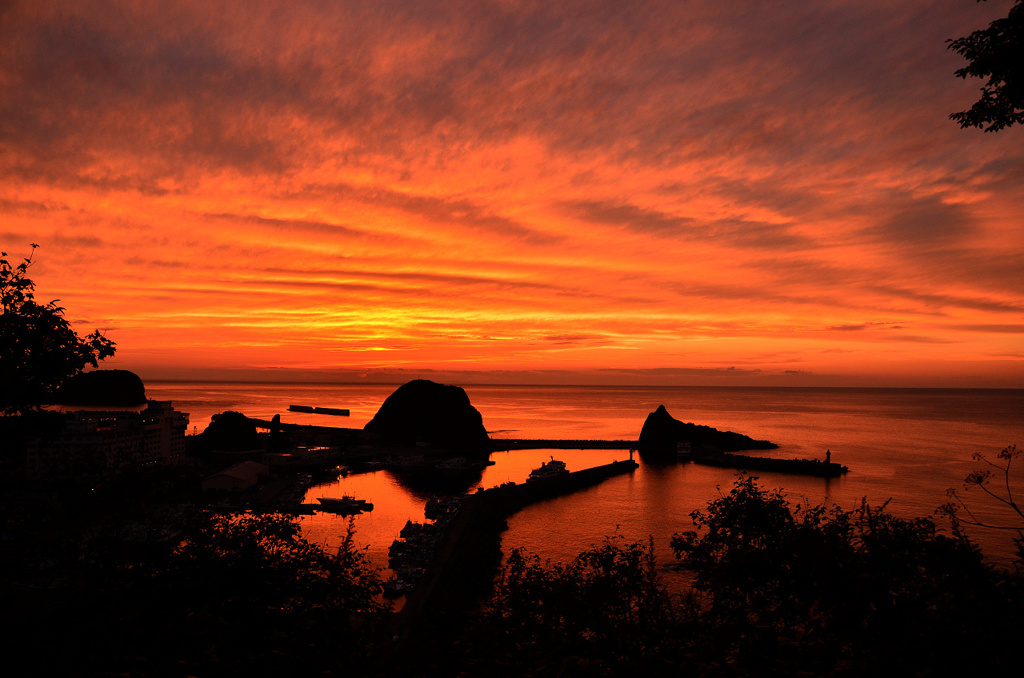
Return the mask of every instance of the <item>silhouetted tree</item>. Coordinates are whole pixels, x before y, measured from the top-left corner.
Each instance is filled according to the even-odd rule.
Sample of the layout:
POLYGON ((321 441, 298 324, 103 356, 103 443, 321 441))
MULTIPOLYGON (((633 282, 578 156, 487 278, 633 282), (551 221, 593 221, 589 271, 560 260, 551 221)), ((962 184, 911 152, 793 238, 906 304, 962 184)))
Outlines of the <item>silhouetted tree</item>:
POLYGON ((166 523, 154 516, 154 537, 141 542, 124 539, 130 519, 106 519, 90 514, 84 534, 64 543, 69 552, 54 556, 69 563, 45 590, 33 592, 12 635, 38 648, 38 637, 48 633, 60 639, 60 652, 35 652, 30 660, 39 675, 211 676, 216 677, 366 675, 367 653, 390 606, 383 601, 380 574, 355 544, 351 520, 345 540, 337 551, 329 552, 303 538, 300 523, 282 514, 220 515, 204 512, 179 518, 165 512, 166 523))
POLYGON ((352 519, 342 544, 333 554, 304 538, 298 521, 283 514, 201 515, 184 529, 183 539, 165 563, 157 563, 151 580, 154 610, 175 610, 167 616, 165 631, 174 642, 154 643, 154 651, 182 652, 187 663, 196 666, 195 675, 318 675, 333 664, 346 665, 357 672, 380 614, 391 608, 383 599, 380 572, 367 561, 364 551, 355 545, 352 519))
POLYGON ((970 109, 949 115, 951 119, 959 123, 962 128, 973 127, 983 128, 986 132, 997 131, 1014 124, 1024 122, 1024 0, 1017 0, 1007 17, 993 21, 987 29, 976 30, 967 36, 948 41, 949 48, 961 55, 970 63, 954 73, 964 79, 968 77, 988 78, 988 82, 981 88, 982 96, 970 109))
POLYGON ((518 548, 509 555, 506 568, 477 631, 477 664, 487 661, 479 675, 657 675, 678 644, 674 605, 658 574, 651 545, 629 544, 609 538, 600 546, 585 551, 567 564, 546 564, 518 548))
POLYGON ((993 462, 981 453, 976 453, 971 456, 975 461, 982 462, 987 466, 968 474, 964 481, 964 491, 978 487, 1002 512, 1000 517, 992 518, 985 517, 978 509, 972 509, 958 489, 951 488, 946 491, 950 501, 939 507, 938 512, 949 517, 957 528, 962 524, 994 529, 1017 531, 1017 535, 1014 541, 1017 548, 1017 558, 1015 564, 1020 573, 1024 575, 1024 511, 1014 498, 1014 487, 1019 484, 1019 480, 1011 475, 1012 462, 1024 452, 1013 444, 1002 450, 998 455, 999 462, 993 462), (992 489, 989 484, 993 477, 994 470, 1002 488, 992 489))
POLYGON ((929 518, 902 519, 863 503, 857 512, 836 508, 791 506, 780 490, 764 491, 752 477, 741 477, 730 493, 691 515, 698 529, 674 536, 671 545, 684 566, 694 572, 696 589, 706 597, 700 620, 706 635, 706 646, 719 648, 741 675, 769 665, 784 673, 810 672, 816 675, 890 673, 900 675, 957 671, 973 673, 1001 672, 1017 660, 1007 655, 1020 631, 1019 596, 1008 575, 985 565, 977 548, 956 530, 951 537, 940 534, 929 518), (980 647, 999 648, 989 652, 977 652, 980 647))
MULTIPOLYGON (((56 300, 44 305, 36 302, 34 297, 35 283, 26 275, 33 262, 31 255, 17 265, 11 265, 5 252, 0 252, 0 410, 6 415, 28 412, 52 401, 56 391, 66 379, 82 371, 87 364, 97 368, 98 361, 114 355, 115 344, 97 331, 83 338, 79 337, 64 316, 64 308, 57 305, 56 300)), ((33 253, 38 246, 32 243, 33 253)))
POLYGON ((650 548, 611 539, 564 565, 544 564, 517 551, 511 553, 493 599, 478 624, 461 675, 513 676, 536 675, 752 676, 825 675, 835 676, 894 675, 1000 674, 1017 665, 1016 643, 1022 631, 1020 578, 987 566, 977 548, 958 531, 944 536, 929 518, 903 519, 863 502, 858 510, 818 506, 792 506, 780 490, 763 490, 753 477, 740 476, 730 492, 692 514, 696 529, 673 536, 671 544, 693 587, 688 593, 673 594, 663 585, 650 548))

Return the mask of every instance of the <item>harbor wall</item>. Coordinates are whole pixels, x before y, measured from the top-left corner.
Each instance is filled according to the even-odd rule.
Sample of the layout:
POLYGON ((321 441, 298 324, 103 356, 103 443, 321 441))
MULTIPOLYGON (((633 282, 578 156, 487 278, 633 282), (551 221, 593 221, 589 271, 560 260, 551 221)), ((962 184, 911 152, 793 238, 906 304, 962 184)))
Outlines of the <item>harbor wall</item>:
POLYGON ((759 470, 826 477, 837 477, 848 472, 848 467, 835 463, 816 460, 800 459, 784 459, 765 457, 758 457, 726 453, 716 454, 696 454, 692 455, 692 461, 698 464, 749 470, 759 470))

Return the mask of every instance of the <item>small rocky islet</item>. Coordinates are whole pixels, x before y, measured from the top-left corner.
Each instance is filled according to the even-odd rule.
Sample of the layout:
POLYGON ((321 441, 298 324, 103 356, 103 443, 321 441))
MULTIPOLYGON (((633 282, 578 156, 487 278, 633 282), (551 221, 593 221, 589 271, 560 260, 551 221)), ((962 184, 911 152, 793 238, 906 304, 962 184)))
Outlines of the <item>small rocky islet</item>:
POLYGON ((754 439, 746 435, 729 431, 721 431, 712 427, 677 420, 670 415, 664 405, 660 405, 657 409, 648 415, 643 425, 637 444, 641 457, 651 460, 675 460, 679 443, 688 443, 694 451, 732 452, 744 450, 758 450, 777 449, 778 445, 769 441, 754 439))

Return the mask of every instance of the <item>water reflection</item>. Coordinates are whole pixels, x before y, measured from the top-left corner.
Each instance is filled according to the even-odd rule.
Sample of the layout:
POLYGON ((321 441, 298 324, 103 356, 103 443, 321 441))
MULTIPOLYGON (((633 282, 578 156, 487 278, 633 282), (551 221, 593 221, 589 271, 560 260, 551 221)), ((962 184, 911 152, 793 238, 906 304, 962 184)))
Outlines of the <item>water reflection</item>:
MULTIPOLYGON (((656 387, 465 387, 488 429, 508 437, 572 439, 636 439, 646 415, 663 403, 676 418, 773 441, 781 446, 769 454, 780 457, 820 457, 828 447, 836 461, 850 466, 850 475, 829 481, 759 472, 764 488, 782 487, 795 503, 832 501, 853 510, 865 496, 874 507, 892 497, 889 510, 901 517, 930 516, 944 500, 946 488, 962 486, 963 478, 976 467, 972 452, 993 456, 1007 444, 1024 442, 1024 390, 802 389, 656 387)), ((633 477, 634 490, 617 487, 625 478, 612 479, 585 493, 561 499, 572 502, 570 515, 558 519, 587 522, 587 512, 630 515, 630 520, 596 522, 592 538, 598 541, 616 526, 634 525, 640 540, 653 533, 660 545, 674 530, 689 527, 688 512, 717 497, 716 484, 729 491, 735 472, 687 465, 655 470, 642 464, 633 477), (600 506, 606 493, 615 498, 614 505, 600 506)), ((285 421, 324 424, 324 417, 286 414, 288 404, 334 405, 350 408, 353 416, 332 423, 361 429, 395 387, 384 385, 181 384, 147 383, 147 395, 159 400, 173 400, 177 409, 193 414, 191 420, 201 431, 213 413, 231 409, 264 419, 283 412, 285 421)), ((347 479, 333 491, 356 494, 379 504, 374 512, 356 518, 357 539, 384 553, 407 519, 422 520, 423 497, 380 474, 347 479), (395 521, 377 527, 387 503, 394 503, 395 521), (386 499, 376 491, 379 486, 396 496, 386 499)), ((585 467, 571 460, 572 451, 523 451, 492 455, 498 464, 485 470, 477 485, 485 487, 522 479, 551 454, 577 468, 585 467)), ((549 501, 513 518, 503 540, 509 546, 560 526, 544 509, 549 501), (537 524, 526 531, 527 515, 537 524)), ((990 558, 1009 562, 1014 548, 1006 531, 978 531, 974 535, 990 558)), ((316 539, 337 544, 348 520, 337 516, 315 516, 304 521, 316 539)), ((557 547, 557 540, 547 535, 535 542, 548 549, 557 547)), ((985 511, 983 499, 971 497, 973 508, 985 511)), ((601 462, 598 451, 577 452, 601 462)), ((569 544, 564 552, 579 551, 578 544, 569 544)))
POLYGON ((565 461, 569 470, 576 471, 628 458, 628 452, 621 450, 520 450, 511 452, 498 452, 491 455, 494 465, 486 467, 476 478, 462 485, 452 485, 450 479, 442 479, 441 483, 430 484, 429 479, 434 476, 411 474, 396 474, 386 470, 350 475, 310 487, 305 496, 304 503, 316 504, 319 497, 339 497, 347 495, 366 500, 374 505, 373 511, 350 517, 321 512, 300 518, 304 535, 309 540, 334 550, 343 542, 350 519, 356 531, 355 540, 376 567, 387 568, 388 549, 408 520, 423 522, 426 501, 435 493, 474 492, 479 488, 494 487, 506 482, 524 483, 531 470, 553 457, 565 461))

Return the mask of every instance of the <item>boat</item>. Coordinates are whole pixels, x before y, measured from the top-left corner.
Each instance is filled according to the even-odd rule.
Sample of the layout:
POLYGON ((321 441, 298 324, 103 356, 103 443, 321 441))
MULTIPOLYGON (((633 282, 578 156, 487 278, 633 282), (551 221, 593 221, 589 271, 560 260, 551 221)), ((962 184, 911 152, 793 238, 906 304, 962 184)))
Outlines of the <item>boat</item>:
POLYGON ((540 467, 532 470, 526 482, 542 480, 568 475, 569 473, 564 462, 552 459, 548 462, 543 462, 540 467))
POLYGON ((350 416, 350 410, 348 409, 324 407, 315 406, 317 407, 313 407, 313 413, 320 414, 338 416, 350 416))
POLYGON ((441 496, 435 495, 430 497, 425 504, 424 514, 427 519, 436 520, 446 515, 452 515, 458 511, 466 497, 465 494, 450 496, 441 496))
POLYGON ((321 510, 326 511, 343 514, 354 514, 371 511, 373 510, 373 504, 361 499, 357 499, 351 496, 346 495, 339 498, 325 497, 318 498, 321 510))
POLYGON ((350 410, 346 409, 303 405, 289 405, 288 410, 292 412, 319 414, 338 416, 350 416, 350 410))

